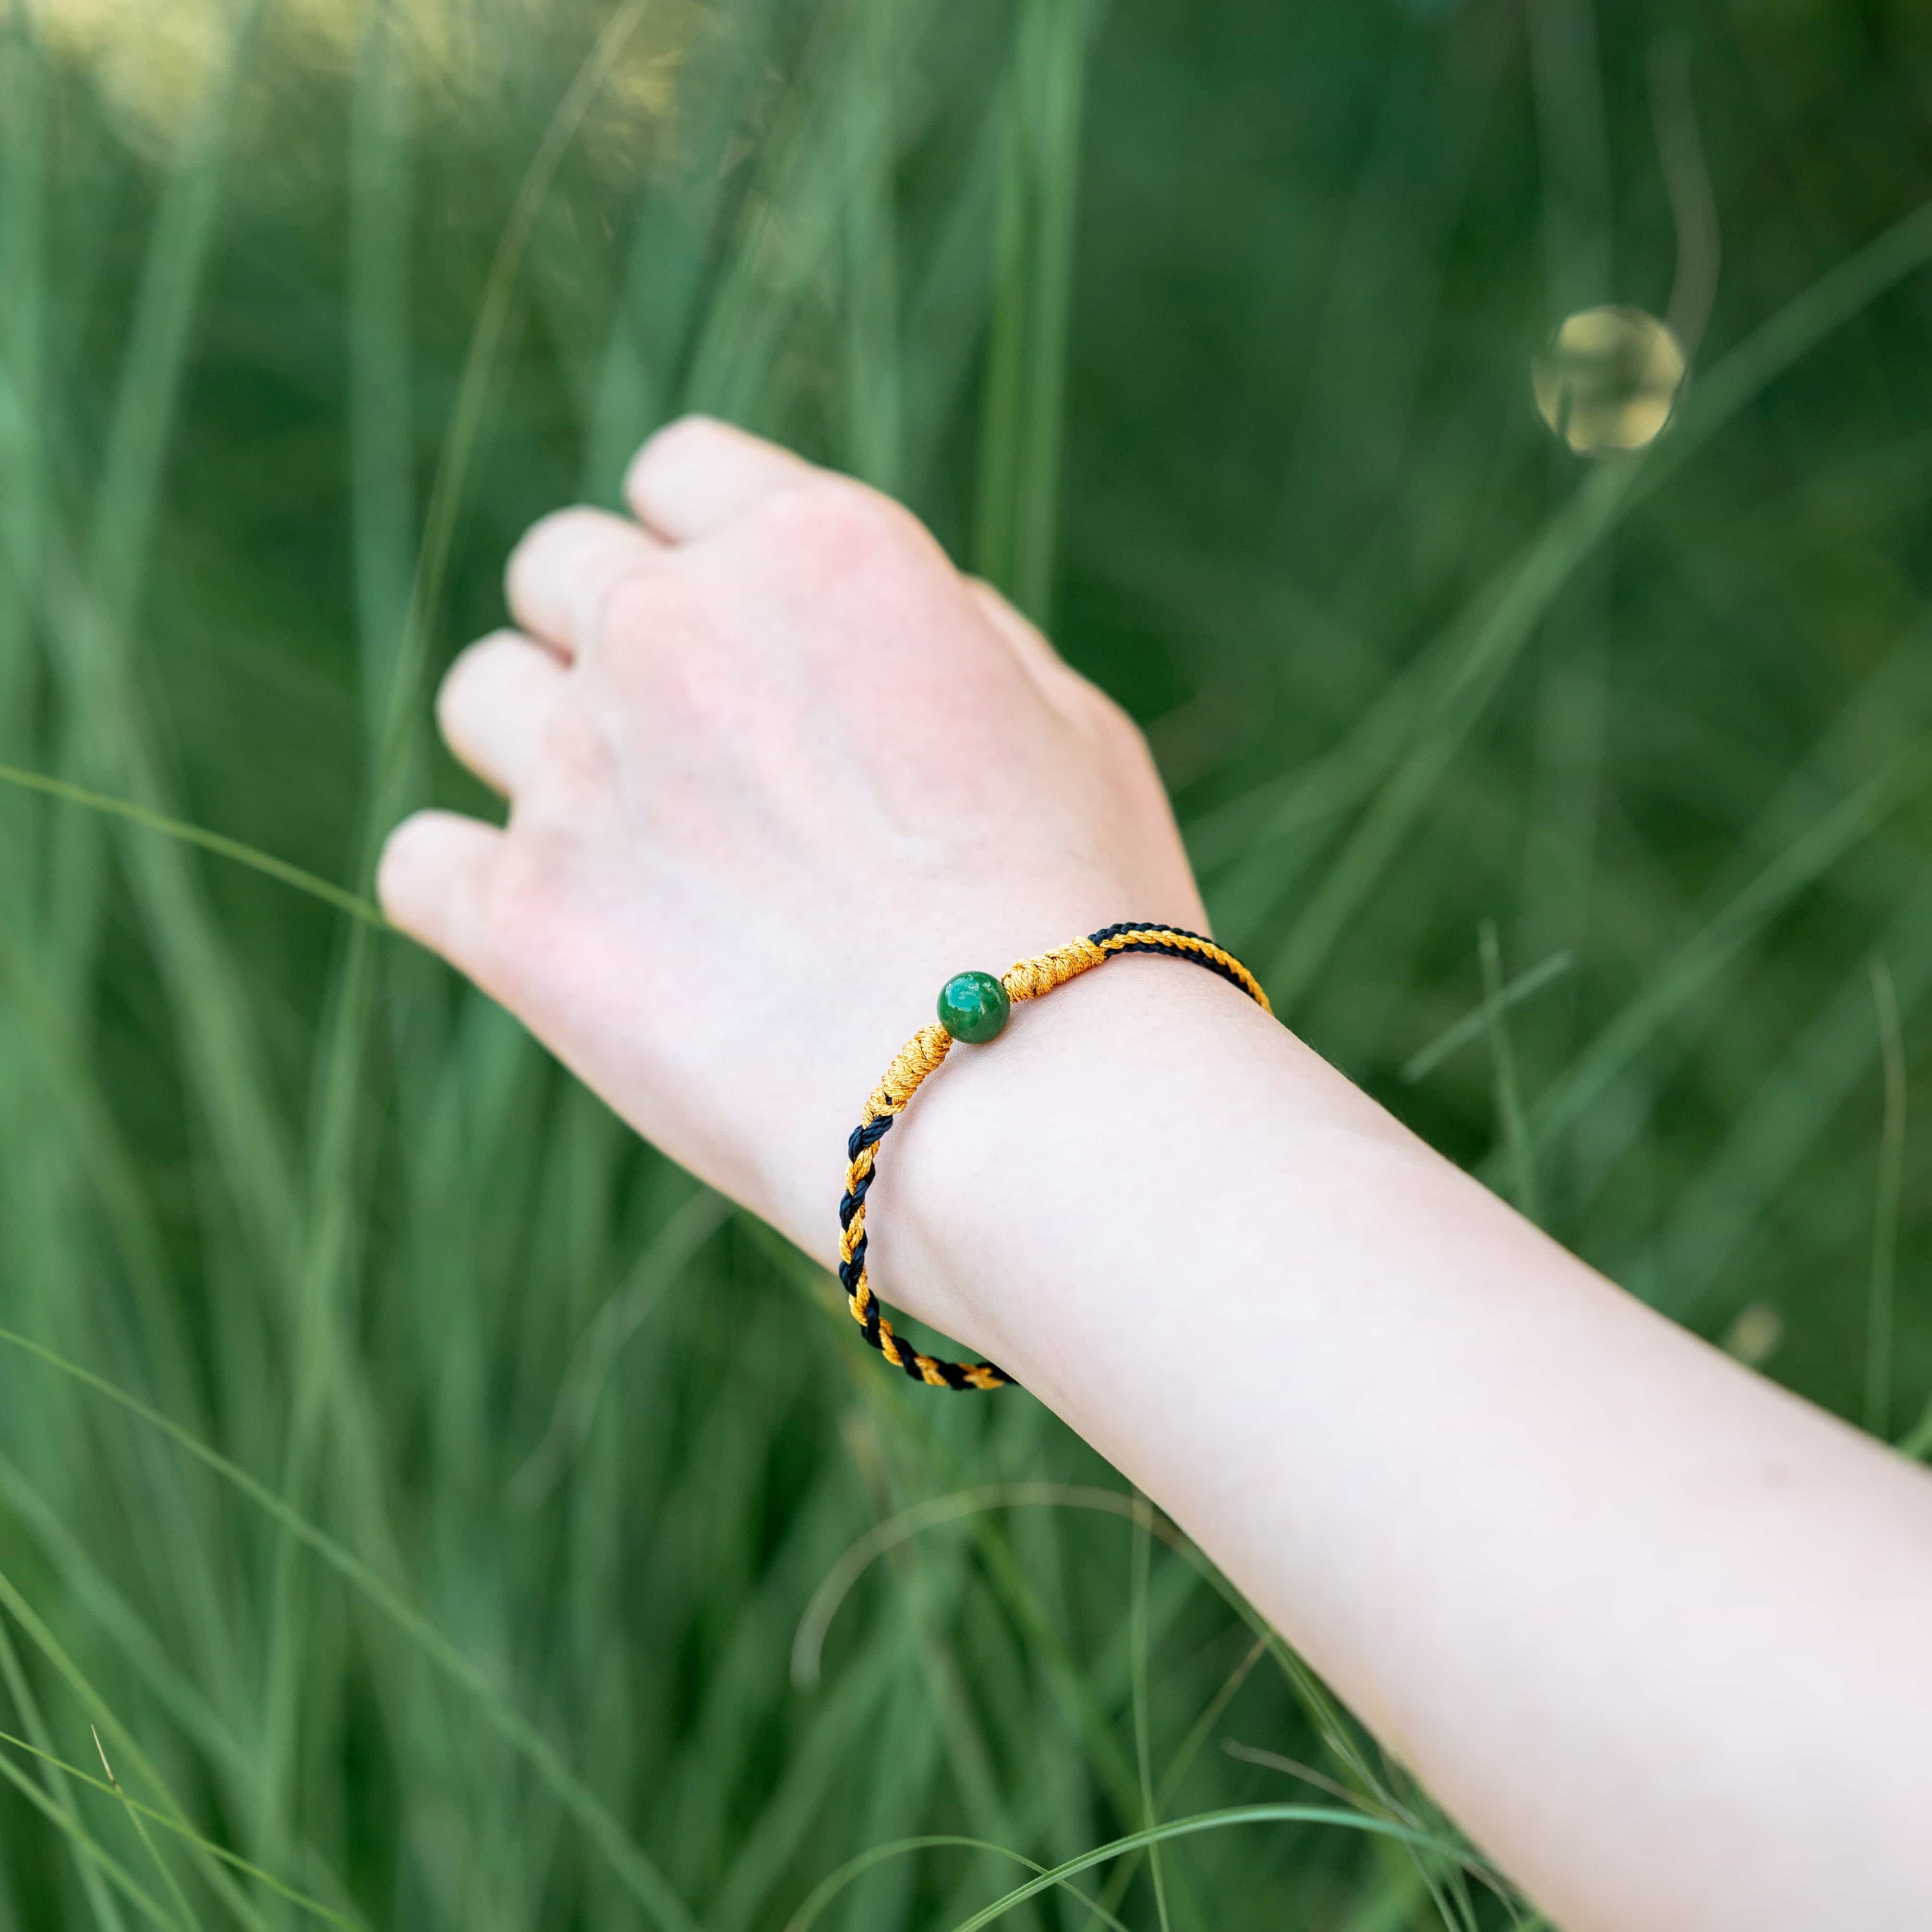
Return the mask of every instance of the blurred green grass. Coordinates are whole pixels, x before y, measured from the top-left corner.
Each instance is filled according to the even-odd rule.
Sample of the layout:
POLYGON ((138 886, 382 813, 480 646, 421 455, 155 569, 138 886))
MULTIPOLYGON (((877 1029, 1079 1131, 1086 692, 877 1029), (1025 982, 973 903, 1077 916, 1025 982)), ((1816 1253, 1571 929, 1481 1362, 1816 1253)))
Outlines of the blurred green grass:
MULTIPOLYGON (((1932 35, 1907 6, 1591 9, 1588 0, 1282 8, 1240 0, 653 3, 14 0, 0 58, 0 760, 201 825, 362 890, 373 838, 404 801, 486 803, 430 743, 426 696, 438 664, 498 616, 498 560, 530 518, 572 496, 609 501, 628 451, 677 409, 718 410, 897 490, 1147 721, 1225 933, 1324 1052, 1619 1280, 1839 1412, 1906 1436, 1932 1392, 1918 1114, 1932 928, 1927 855, 1928 217, 1932 35), (1530 406, 1530 359, 1564 314, 1604 302, 1670 308, 1688 167, 1708 169, 1722 264, 1681 420, 1644 458, 1592 467, 1557 446, 1530 406)), ((1095 1460, 1025 1397, 938 1403, 878 1373, 831 1314, 815 1273, 638 1145, 493 1009, 419 955, 275 881, 72 803, 0 787, 0 1928, 316 1923, 219 1846, 357 1925, 571 1928, 956 1925, 1002 1894, 1040 1864, 1233 1806, 1340 1807, 1440 1838, 1442 1823, 1095 1460), (766 1346, 728 1349, 704 1319, 721 1303, 766 1346)), ((1263 1816, 1104 1864, 1012 1912, 1012 1923, 1394 1928, 1508 1923, 1512 1909, 1447 1856, 1322 1817, 1263 1816)))

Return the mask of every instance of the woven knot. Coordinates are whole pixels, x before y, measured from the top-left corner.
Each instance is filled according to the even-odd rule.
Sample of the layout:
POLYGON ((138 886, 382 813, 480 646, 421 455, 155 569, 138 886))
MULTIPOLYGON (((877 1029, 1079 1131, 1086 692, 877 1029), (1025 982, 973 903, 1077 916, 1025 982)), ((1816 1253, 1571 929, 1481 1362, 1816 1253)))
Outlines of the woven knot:
POLYGON ((1082 938, 1029 959, 1016 963, 1003 976, 1002 983, 1010 1000, 1016 1001, 1040 998, 1105 961, 1106 954, 1089 939, 1082 938))
POLYGON ((868 1104, 866 1112, 869 1120, 901 1112, 922 1082, 944 1061, 953 1042, 944 1027, 935 1022, 920 1030, 896 1055, 868 1104))

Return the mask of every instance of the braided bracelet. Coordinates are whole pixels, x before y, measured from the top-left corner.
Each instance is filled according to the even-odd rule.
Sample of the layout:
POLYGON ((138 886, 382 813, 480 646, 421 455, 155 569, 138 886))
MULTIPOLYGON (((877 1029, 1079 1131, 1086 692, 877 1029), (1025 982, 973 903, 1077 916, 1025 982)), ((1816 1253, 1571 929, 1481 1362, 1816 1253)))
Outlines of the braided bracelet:
POLYGON ((870 1344, 914 1381, 954 1390, 997 1388, 1012 1379, 991 1362, 962 1363, 938 1359, 917 1351, 898 1336, 867 1282, 865 1199, 874 1177, 878 1147, 923 1081, 944 1062, 956 1040, 977 1046, 992 1040, 1005 1027, 1012 1003, 1039 998, 1121 952, 1159 953, 1189 961, 1218 974, 1271 1012, 1266 994, 1247 968, 1209 938, 1164 924, 1133 922, 1114 926, 1013 966, 1000 979, 981 971, 961 972, 946 982, 938 998, 938 1021, 920 1030, 894 1058, 850 1137, 845 1190, 840 1202, 840 1278, 853 1316, 870 1344))

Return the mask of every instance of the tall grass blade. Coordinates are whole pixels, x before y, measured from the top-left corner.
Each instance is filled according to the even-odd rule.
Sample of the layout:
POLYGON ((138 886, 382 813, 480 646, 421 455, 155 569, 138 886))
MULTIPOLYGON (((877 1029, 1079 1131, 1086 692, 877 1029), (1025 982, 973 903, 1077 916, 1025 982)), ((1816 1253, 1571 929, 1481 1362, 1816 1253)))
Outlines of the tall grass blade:
POLYGON ((232 860, 304 892, 340 911, 386 931, 388 923, 374 904, 308 872, 232 838, 152 810, 132 801, 108 796, 46 773, 0 764, 0 782, 48 796, 125 821, 232 860))
POLYGON ((1490 1044, 1497 1118, 1512 1172, 1515 1204, 1529 1220, 1540 1220, 1540 1214, 1534 1154, 1527 1128, 1517 1076, 1515 1057, 1504 1017, 1504 992, 1499 939, 1494 920, 1484 920, 1479 928, 1479 951, 1485 995, 1485 1023, 1490 1044))
MULTIPOLYGON (((1486 997, 1484 1002, 1444 1030, 1402 1064, 1400 1076, 1406 1084, 1415 1084, 1465 1046, 1482 1036, 1490 1025, 1492 1003, 1486 997)), ((1495 1009, 1504 1013, 1570 970, 1576 963, 1574 954, 1559 950, 1513 977, 1500 988, 1493 1003, 1495 1009)))
MULTIPOLYGON (((1027 1866, 1038 1874, 1043 1870, 1035 1862, 1001 1845, 981 1840, 950 1834, 926 1834, 872 1846, 824 1879, 785 1924, 784 1932, 806 1932, 842 1891, 878 1864, 922 1850, 934 1849, 966 1849, 993 1855, 1027 1866)), ((1110 1912, 1066 1881, 1057 1880, 1086 1909, 1088 1915, 1117 1932, 1126 1932, 1120 1921, 1110 1912)))
POLYGON ((1023 0, 1006 104, 1006 144, 999 213, 993 331, 988 354, 975 554, 976 568, 1037 622, 1046 622, 1050 610, 1060 516, 1059 486, 1067 331, 1071 304, 1074 213, 1077 200, 1082 107, 1089 22, 1088 0, 1023 0))
POLYGON ((1259 1804, 1233 1808, 1165 1822, 1116 1839, 1053 1868, 1005 1894, 958 1924, 953 1932, 976 1932, 1051 1887, 1130 1850, 1198 1834, 1246 1826, 1271 1823, 1304 1823, 1334 1826, 1391 1839, 1472 1870, 1483 1869, 1461 1846, 1406 1826, 1355 1810, 1301 1805, 1259 1804))

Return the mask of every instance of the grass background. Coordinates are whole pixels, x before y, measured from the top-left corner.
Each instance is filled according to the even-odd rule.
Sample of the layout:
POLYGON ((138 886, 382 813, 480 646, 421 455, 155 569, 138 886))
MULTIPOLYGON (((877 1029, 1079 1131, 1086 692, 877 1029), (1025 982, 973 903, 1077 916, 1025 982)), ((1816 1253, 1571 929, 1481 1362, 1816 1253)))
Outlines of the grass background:
MULTIPOLYGON (((410 802, 485 802, 429 742, 426 696, 442 661, 497 618, 499 560, 530 518, 572 496, 607 500, 634 443, 680 408, 724 412, 899 492, 1144 718, 1180 806, 1217 926, 1322 1051, 1619 1280, 1828 1406, 1926 1451, 1932 1335, 1917 1114, 1932 945, 1928 770, 1931 35, 1904 0, 1593 8, 1590 0, 658 0, 622 7, 491 0, 8 0, 0 24, 0 760, 218 831, 359 891, 376 836, 410 802), (1534 416, 1529 364, 1562 316, 1606 301, 1640 304, 1700 338, 1679 419, 1640 460, 1580 461, 1534 416)), ((1534 1922, 1444 1846, 1454 1834, 1105 1468, 1023 1396, 942 1402, 881 1374, 836 1318, 818 1274, 639 1146, 496 1011, 416 952, 268 878, 68 801, 0 790, 0 1928, 346 1924, 429 1928, 959 1925, 1028 1876, 1147 1826, 1266 1807, 1006 1906, 1013 1924, 1380 1928, 1534 1922), (706 1317, 724 1304, 765 1346, 728 1354, 706 1317)))

